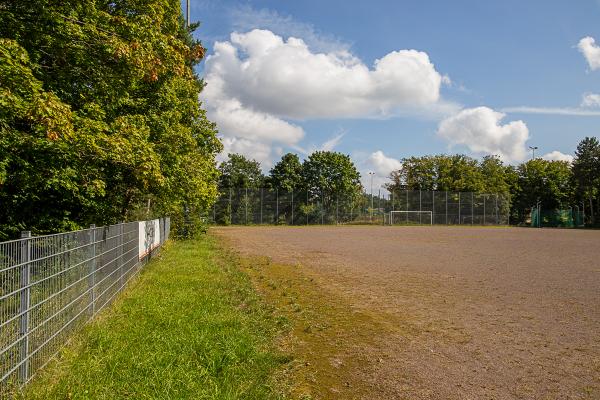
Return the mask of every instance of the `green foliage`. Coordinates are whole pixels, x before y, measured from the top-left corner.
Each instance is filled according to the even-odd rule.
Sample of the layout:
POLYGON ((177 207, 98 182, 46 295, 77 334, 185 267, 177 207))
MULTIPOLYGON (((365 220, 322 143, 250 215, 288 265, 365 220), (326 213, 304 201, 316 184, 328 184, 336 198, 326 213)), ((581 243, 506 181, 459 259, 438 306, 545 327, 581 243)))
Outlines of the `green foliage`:
POLYGON ((228 160, 221 163, 219 167, 220 177, 219 186, 222 188, 245 188, 252 189, 262 187, 265 179, 261 170, 260 163, 254 160, 250 160, 243 155, 233 153, 235 154, 228 154, 228 160))
POLYGON ((575 153, 575 158, 573 162, 573 179, 576 190, 576 197, 578 202, 584 202, 587 207, 589 217, 588 221, 594 224, 600 224, 598 216, 600 215, 600 144, 597 138, 593 137, 585 137, 579 144, 575 153))
POLYGON ((302 165, 297 154, 287 153, 281 159, 270 171, 268 182, 270 187, 284 190, 290 192, 293 190, 300 190, 304 185, 302 173, 302 165))
POLYGON ((507 193, 510 187, 507 167, 497 158, 492 156, 485 157, 480 161, 464 155, 438 155, 434 156, 412 157, 402 159, 402 169, 392 172, 391 177, 392 182, 387 187, 391 190, 403 189, 414 190, 427 190, 471 192, 507 193))
POLYGON ((349 156, 341 153, 328 151, 316 151, 309 156, 307 160, 303 163, 302 170, 303 180, 311 197, 318 197, 327 206, 331 204, 338 198, 358 198, 363 190, 360 181, 360 174, 353 163, 349 156))
POLYGON ((573 195, 572 174, 569 163, 562 161, 549 161, 537 158, 519 165, 516 170, 518 176, 513 195, 513 207, 516 211, 517 220, 512 221, 516 223, 524 222, 529 213, 529 210, 539 202, 545 210, 552 209, 568 208, 573 195))
POLYGON ((213 123, 208 121, 197 100, 204 83, 192 71, 204 54, 204 50, 184 26, 178 0, 155 0, 96 2, 35 0, 30 2, 2 1, 0 9, 0 128, 0 238, 14 236, 18 230, 29 229, 39 233, 72 229, 92 223, 100 224, 170 214, 174 221, 186 221, 185 214, 199 213, 213 202, 217 194, 216 186, 217 172, 213 156, 222 149, 213 123))

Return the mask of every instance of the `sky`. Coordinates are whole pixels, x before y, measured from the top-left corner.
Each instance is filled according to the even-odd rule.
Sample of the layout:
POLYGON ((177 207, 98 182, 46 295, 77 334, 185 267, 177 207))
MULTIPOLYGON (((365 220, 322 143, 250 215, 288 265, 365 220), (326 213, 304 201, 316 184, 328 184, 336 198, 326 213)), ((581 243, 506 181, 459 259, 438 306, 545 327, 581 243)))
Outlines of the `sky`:
POLYGON ((587 136, 600 136, 600 0, 528 0, 384 1, 271 1, 191 0, 191 20, 202 23, 194 35, 204 43, 208 55, 197 70, 207 84, 200 99, 210 119, 216 122, 225 150, 218 160, 223 160, 227 152, 241 153, 262 163, 265 172, 286 152, 295 152, 303 159, 316 150, 333 150, 349 154, 359 168, 366 187, 369 171, 375 172, 375 187, 382 185, 391 171, 400 167, 402 158, 443 153, 461 153, 476 157, 495 154, 508 164, 519 163, 531 157, 530 145, 538 147, 536 156, 570 161, 579 141, 587 136))

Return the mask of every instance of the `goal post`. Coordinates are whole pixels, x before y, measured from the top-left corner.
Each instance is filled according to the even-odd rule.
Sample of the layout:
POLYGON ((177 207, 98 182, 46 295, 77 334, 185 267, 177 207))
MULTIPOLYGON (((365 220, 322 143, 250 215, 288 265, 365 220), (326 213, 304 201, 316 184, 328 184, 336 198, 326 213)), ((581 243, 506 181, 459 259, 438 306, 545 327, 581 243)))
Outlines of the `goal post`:
POLYGON ((384 223, 387 225, 402 224, 425 225, 433 225, 433 211, 391 211, 386 213, 384 219, 384 223))

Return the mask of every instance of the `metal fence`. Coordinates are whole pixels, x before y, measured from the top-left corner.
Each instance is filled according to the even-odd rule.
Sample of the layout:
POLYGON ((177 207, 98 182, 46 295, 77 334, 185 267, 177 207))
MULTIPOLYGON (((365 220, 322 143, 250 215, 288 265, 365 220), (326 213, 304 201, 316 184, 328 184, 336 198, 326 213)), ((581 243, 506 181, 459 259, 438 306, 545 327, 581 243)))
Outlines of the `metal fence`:
POLYGON ((97 313, 109 304, 157 248, 170 236, 170 218, 163 218, 158 220, 133 222, 101 227, 92 226, 88 229, 51 235, 32 237, 29 232, 23 232, 21 239, 0 243, 0 399, 8 396, 26 382, 55 355, 72 333, 86 323, 97 313))
MULTIPOLYGON (((364 223, 383 224, 390 211, 431 211, 431 223, 449 225, 507 225, 509 221, 510 202, 508 194, 492 194, 465 192, 423 191, 398 190, 382 195, 371 195, 364 193, 352 196, 330 196, 318 191, 287 191, 263 188, 257 189, 240 189, 233 188, 221 190, 221 194, 208 217, 212 223, 230 225, 284 224, 293 225, 330 224, 360 224, 364 223)), ((405 213, 409 218, 403 221, 399 218, 395 219, 396 223, 423 223, 419 220, 424 213, 405 213)))

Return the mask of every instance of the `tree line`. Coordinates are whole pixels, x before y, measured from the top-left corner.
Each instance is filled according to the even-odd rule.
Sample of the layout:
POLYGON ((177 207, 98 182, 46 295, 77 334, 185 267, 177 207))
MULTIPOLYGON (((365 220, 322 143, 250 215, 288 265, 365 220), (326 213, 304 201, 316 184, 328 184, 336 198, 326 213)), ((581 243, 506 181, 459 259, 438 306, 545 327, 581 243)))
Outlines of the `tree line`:
POLYGON ((316 197, 327 206, 331 204, 338 198, 359 198, 362 194, 362 187, 360 181, 360 173, 349 156, 338 152, 326 151, 316 151, 311 154, 302 163, 297 154, 289 153, 285 154, 270 170, 268 175, 263 175, 260 164, 239 154, 229 154, 228 159, 219 165, 220 176, 219 186, 222 190, 230 188, 246 188, 250 189, 265 188, 277 189, 286 192, 304 193, 304 197, 316 197))
POLYGON ((198 101, 198 96, 204 85, 193 69, 204 57, 204 48, 191 34, 197 25, 186 27, 182 18, 179 0, 94 1, 4 0, 0 2, 0 169, 0 240, 16 236, 20 230, 31 230, 39 234, 77 229, 93 223, 100 224, 170 215, 179 233, 190 232, 186 225, 192 225, 193 217, 216 200, 218 174, 214 157, 222 148, 215 125, 208 120, 198 101))
MULTIPOLYGON (((507 165, 496 156, 486 156, 480 160, 464 155, 437 155, 405 158, 401 160, 401 168, 391 173, 385 188, 390 191, 413 190, 488 193, 508 194, 510 201, 510 221, 514 224, 522 224, 529 218, 532 207, 539 205, 546 210, 575 208, 585 212, 587 225, 600 225, 600 143, 596 137, 587 137, 578 144, 573 162, 548 160, 536 158, 517 165, 507 165)), ((254 189, 264 187, 285 191, 306 192, 310 195, 321 198, 326 203, 338 198, 354 198, 361 201, 363 193, 358 170, 348 155, 326 151, 319 151, 312 154, 302 163, 296 154, 286 153, 270 170, 267 175, 263 175, 260 164, 239 154, 230 154, 228 160, 221 163, 219 185, 222 191, 228 188, 243 188, 254 189)))

